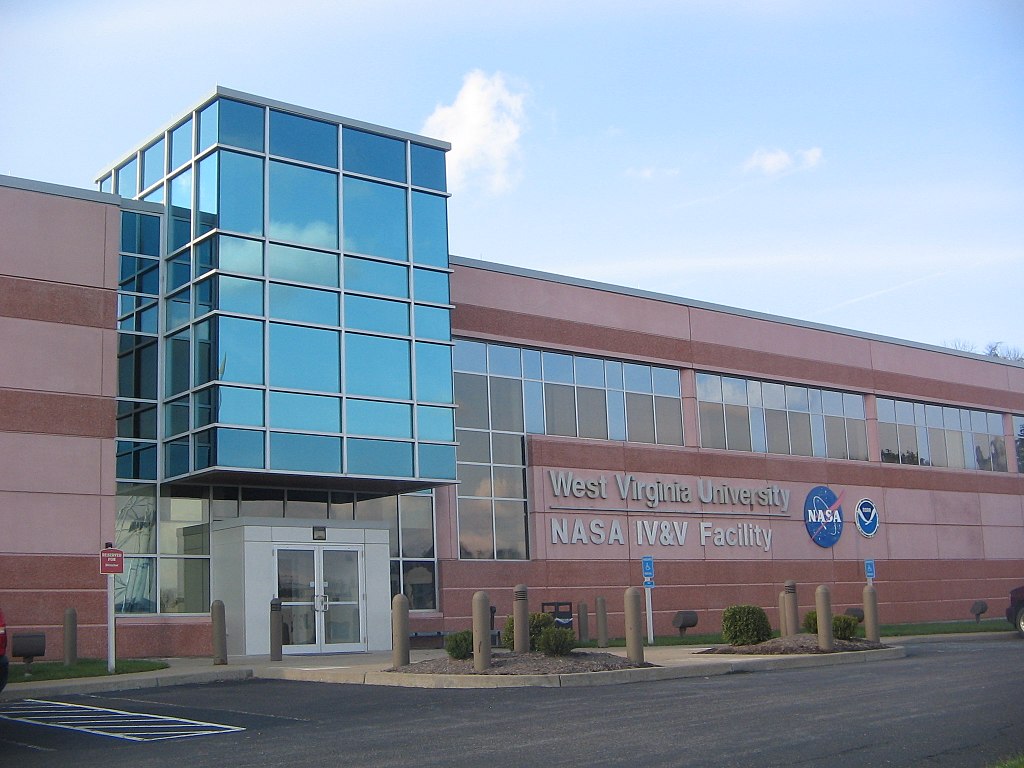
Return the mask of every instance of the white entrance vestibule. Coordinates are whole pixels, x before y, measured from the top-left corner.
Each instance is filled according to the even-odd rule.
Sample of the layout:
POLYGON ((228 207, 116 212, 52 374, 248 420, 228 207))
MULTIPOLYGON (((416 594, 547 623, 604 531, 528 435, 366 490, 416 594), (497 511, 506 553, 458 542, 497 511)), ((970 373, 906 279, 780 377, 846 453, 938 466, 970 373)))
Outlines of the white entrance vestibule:
POLYGON ((211 596, 225 603, 229 655, 261 655, 270 654, 270 605, 273 598, 281 599, 283 627, 283 653, 300 654, 391 650, 389 533, 385 523, 271 518, 239 518, 219 521, 211 524, 211 596))

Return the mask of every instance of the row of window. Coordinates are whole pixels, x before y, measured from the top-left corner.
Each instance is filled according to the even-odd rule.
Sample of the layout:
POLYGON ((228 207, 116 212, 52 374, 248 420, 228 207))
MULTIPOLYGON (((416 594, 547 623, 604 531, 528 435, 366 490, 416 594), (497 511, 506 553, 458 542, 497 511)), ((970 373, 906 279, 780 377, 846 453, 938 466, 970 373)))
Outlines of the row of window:
MULTIPOLYGON (((101 189, 132 198, 154 186, 165 176, 189 162, 196 155, 217 144, 268 154, 310 164, 337 169, 339 156, 339 128, 337 124, 225 98, 218 98, 200 110, 197 116, 199 130, 193 131, 193 121, 190 117, 144 148, 101 181, 101 189)), ((406 141, 348 127, 340 129, 342 170, 441 191, 446 191, 444 155, 442 150, 410 142, 407 173, 406 141)))

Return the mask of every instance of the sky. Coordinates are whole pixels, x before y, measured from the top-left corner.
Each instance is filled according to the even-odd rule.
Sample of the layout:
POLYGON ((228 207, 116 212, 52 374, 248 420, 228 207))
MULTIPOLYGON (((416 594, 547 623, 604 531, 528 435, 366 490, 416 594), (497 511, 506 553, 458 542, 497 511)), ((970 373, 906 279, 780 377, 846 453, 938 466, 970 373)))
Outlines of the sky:
POLYGON ((1024 351, 1024 3, 1017 0, 813 0, 656 0, 565 2, 258 0, 0 0, 0 174, 92 188, 97 175, 210 94, 217 85, 448 141, 450 249, 454 254, 925 343, 978 348, 997 342, 1024 351))

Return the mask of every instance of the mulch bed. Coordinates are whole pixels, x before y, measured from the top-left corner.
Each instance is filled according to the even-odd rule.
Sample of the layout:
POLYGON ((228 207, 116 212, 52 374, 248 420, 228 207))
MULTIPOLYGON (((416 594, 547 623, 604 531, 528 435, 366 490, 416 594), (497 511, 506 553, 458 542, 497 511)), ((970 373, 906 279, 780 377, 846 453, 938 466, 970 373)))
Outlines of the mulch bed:
POLYGON ((727 654, 773 655, 790 654, 813 654, 873 650, 881 649, 887 647, 881 643, 870 642, 864 639, 841 640, 837 639, 833 640, 834 649, 830 651, 823 651, 818 646, 818 639, 816 634, 803 633, 786 637, 775 638, 759 644, 744 646, 722 646, 709 649, 702 653, 727 654))
POLYGON ((402 673, 433 674, 445 674, 534 675, 593 672, 656 666, 650 663, 636 664, 623 657, 611 653, 576 651, 561 657, 549 656, 539 653, 518 654, 496 651, 492 655, 492 666, 482 672, 475 672, 473 659, 459 660, 446 657, 422 661, 387 671, 402 673))

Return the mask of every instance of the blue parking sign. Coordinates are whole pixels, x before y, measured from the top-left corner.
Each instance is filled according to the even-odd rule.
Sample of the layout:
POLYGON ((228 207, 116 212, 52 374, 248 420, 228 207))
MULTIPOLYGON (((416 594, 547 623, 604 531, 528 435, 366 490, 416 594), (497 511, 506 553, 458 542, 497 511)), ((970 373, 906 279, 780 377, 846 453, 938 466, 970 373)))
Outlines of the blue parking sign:
POLYGON ((651 556, 645 556, 641 558, 642 568, 642 574, 645 580, 653 580, 654 576, 654 558, 651 556))
POLYGON ((865 575, 867 579, 874 579, 876 575, 875 563, 876 562, 872 559, 864 561, 865 575))

